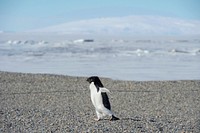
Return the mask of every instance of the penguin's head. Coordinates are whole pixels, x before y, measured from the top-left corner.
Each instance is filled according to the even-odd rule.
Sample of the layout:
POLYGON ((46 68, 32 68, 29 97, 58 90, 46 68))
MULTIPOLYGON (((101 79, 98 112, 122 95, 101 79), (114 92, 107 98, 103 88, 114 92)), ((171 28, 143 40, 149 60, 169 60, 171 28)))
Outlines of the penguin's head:
POLYGON ((94 84, 100 86, 98 87, 103 87, 103 85, 100 80, 98 76, 93 76, 89 77, 86 81, 88 81, 90 83, 94 82, 94 84))
POLYGON ((94 82, 98 80, 99 80, 98 76, 93 76, 89 77, 86 81, 90 82, 88 83, 94 82))

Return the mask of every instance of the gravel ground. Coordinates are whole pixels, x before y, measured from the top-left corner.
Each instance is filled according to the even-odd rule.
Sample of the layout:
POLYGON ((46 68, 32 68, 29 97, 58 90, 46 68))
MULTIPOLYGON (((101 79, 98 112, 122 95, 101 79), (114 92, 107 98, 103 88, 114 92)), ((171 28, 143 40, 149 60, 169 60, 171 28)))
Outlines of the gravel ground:
POLYGON ((110 80, 112 79, 101 78, 104 85, 107 88, 111 91, 110 100, 113 111, 120 120, 111 122, 108 117, 98 122, 93 121, 96 116, 90 99, 89 84, 85 81, 87 77, 76 77, 41 74, 26 74, 16 73, 0 72, 0 132, 28 132, 59 132, 124 132, 143 132, 152 133, 157 132, 188 133, 192 132, 196 133, 200 133, 200 81, 152 81, 146 82, 126 81, 110 80))

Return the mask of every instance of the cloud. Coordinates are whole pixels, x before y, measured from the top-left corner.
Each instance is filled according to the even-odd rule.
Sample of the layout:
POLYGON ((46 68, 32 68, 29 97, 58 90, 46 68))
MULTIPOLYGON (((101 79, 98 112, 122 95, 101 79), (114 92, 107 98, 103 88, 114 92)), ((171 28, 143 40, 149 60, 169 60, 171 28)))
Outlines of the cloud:
POLYGON ((200 35, 200 21, 190 20, 186 20, 174 18, 167 17, 153 16, 127 16, 125 17, 119 17, 101 18, 91 19, 72 22, 70 22, 54 26, 41 29, 37 30, 34 30, 34 32, 46 32, 51 33, 51 32, 55 33, 70 34, 93 34, 102 35, 100 34, 106 35, 104 34, 113 35, 200 35))

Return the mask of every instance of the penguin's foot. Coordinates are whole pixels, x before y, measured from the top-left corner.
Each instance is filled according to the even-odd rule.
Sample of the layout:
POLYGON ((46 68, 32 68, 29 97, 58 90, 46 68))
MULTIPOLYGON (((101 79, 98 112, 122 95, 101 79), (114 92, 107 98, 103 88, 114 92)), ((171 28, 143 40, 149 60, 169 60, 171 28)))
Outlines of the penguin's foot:
POLYGON ((110 120, 110 121, 121 120, 113 115, 112 116, 110 120))

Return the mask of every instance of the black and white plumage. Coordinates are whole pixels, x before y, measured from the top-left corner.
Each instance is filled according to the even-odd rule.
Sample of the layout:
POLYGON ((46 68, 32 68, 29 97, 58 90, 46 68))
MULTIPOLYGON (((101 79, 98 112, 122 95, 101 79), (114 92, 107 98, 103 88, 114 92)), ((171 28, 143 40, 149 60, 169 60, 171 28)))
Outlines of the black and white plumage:
POLYGON ((107 115, 111 117, 111 121, 115 120, 119 120, 119 118, 115 117, 112 111, 111 112, 111 107, 107 93, 110 93, 110 91, 104 87, 100 80, 97 76, 91 76, 93 77, 89 77, 87 80, 90 84, 89 89, 90 87, 91 99, 91 100, 95 108, 97 116, 97 119, 94 120, 98 120, 97 121, 101 119, 105 116, 107 115))

